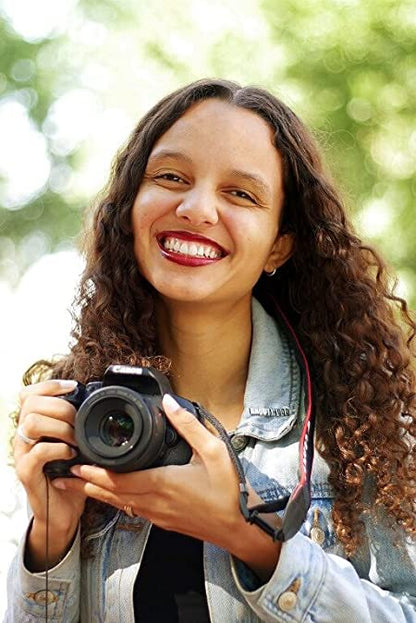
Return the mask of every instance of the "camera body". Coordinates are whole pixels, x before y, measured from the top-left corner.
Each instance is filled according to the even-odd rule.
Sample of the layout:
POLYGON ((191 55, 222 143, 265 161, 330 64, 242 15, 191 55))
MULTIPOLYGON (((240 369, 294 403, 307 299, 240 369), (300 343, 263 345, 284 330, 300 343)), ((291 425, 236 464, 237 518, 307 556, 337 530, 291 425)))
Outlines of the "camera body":
POLYGON ((77 410, 74 426, 79 455, 73 459, 51 461, 45 465, 44 471, 51 478, 72 476, 69 469, 72 465, 82 463, 93 464, 118 472, 126 472, 146 469, 152 467, 174 464, 179 465, 188 463, 192 454, 190 446, 176 431, 169 422, 162 408, 162 398, 165 393, 171 394, 179 404, 195 415, 200 420, 197 405, 181 397, 173 395, 171 387, 166 375, 151 367, 140 367, 120 365, 113 365, 107 368, 102 381, 89 383, 85 385, 79 383, 73 393, 61 397, 75 406, 77 410))

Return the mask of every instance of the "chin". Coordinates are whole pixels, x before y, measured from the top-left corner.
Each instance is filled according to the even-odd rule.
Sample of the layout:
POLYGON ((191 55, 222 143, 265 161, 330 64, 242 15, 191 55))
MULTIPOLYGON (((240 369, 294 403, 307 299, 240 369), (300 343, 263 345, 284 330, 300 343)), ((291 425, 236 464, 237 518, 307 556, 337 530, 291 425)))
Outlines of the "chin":
POLYGON ((146 278, 159 295, 168 299, 188 302, 202 300, 213 293, 211 288, 207 288, 208 283, 199 277, 195 279, 184 277, 177 278, 165 272, 163 275, 155 275, 153 279, 148 276, 146 278))
POLYGON ((172 301, 179 303, 203 303, 212 302, 213 298, 206 293, 200 292, 196 292, 195 290, 189 291, 179 291, 176 289, 171 288, 163 291, 158 291, 161 297, 166 299, 172 301))

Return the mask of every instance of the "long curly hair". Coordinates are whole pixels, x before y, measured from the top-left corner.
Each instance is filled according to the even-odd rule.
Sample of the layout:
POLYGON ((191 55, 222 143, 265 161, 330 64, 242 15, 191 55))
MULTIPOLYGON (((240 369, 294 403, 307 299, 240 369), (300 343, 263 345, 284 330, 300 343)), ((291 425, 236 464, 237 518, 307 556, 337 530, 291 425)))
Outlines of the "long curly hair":
POLYGON ((334 498, 333 518, 337 535, 348 555, 353 554, 360 542, 365 482, 370 478, 374 486, 372 504, 382 506, 411 534, 416 535, 415 505, 416 495, 416 410, 413 338, 416 326, 404 300, 396 296, 386 266, 376 251, 361 242, 348 220, 338 195, 324 169, 314 140, 299 118, 284 104, 265 90, 216 79, 197 81, 165 97, 144 116, 115 160, 109 184, 98 200, 92 222, 87 228, 84 243, 86 266, 74 308, 76 321, 69 355, 53 365, 53 375, 85 382, 101 378, 106 367, 112 363, 153 365, 166 372, 170 365, 159 350, 154 314, 154 291, 139 272, 133 250, 131 210, 145 171, 148 158, 155 143, 194 103, 210 98, 218 98, 235 106, 252 111, 264 119, 274 131, 274 142, 283 162, 284 200, 281 232, 293 232, 296 241, 293 255, 272 279, 261 276, 254 290, 255 296, 267 306, 270 300, 276 301, 292 322, 311 365, 317 417, 316 446, 329 465, 334 498))

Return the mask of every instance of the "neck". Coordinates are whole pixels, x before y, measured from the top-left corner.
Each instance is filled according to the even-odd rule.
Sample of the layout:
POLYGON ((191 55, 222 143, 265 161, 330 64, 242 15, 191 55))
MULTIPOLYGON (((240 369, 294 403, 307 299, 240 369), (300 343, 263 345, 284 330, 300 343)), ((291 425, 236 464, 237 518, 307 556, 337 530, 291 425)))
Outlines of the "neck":
POLYGON ((237 426, 243 409, 244 394, 247 377, 251 343, 251 297, 232 304, 211 306, 178 303, 159 299, 156 307, 159 342, 163 353, 172 361, 172 373, 171 380, 174 391, 181 396, 200 403, 218 418, 227 429, 231 430, 237 426))

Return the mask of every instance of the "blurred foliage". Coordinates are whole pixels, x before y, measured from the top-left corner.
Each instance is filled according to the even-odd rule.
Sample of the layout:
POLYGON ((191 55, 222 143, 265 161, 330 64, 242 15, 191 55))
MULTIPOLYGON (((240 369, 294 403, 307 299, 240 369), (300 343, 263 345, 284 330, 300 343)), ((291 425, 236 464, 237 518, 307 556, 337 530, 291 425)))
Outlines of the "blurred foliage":
MULTIPOLYGON (((24 202, 7 201, 7 174, 0 167, 0 195, 5 205, 0 204, 0 276, 6 277, 12 284, 16 284, 22 272, 45 253, 73 246, 80 227, 85 198, 67 190, 71 175, 80 165, 81 144, 76 143, 72 146, 59 145, 59 141, 54 141, 53 119, 49 120, 55 103, 62 96, 79 86, 79 60, 74 53, 68 53, 72 47, 68 33, 53 34, 39 40, 28 41, 14 31, 5 15, 0 14, 0 104, 13 102, 25 107, 32 132, 39 132, 46 140, 46 157, 49 162, 49 179, 24 202)), ((115 18, 121 26, 131 16, 127 10, 123 11, 114 1, 86 0, 79 3, 80 10, 86 21, 90 15, 97 25, 101 21, 110 22, 115 18)), ((23 183, 26 172, 22 166, 21 174, 23 183)), ((17 147, 24 152, 24 144, 17 147)))
POLYGON ((416 177, 416 14, 414 1, 376 0, 353 1, 311 0, 304 2, 289 0, 277 3, 272 0, 264 0, 263 7, 279 57, 273 63, 272 84, 279 89, 279 85, 293 93, 299 113, 314 129, 326 152, 327 159, 354 215, 357 226, 376 246, 380 247, 408 285, 415 307, 416 283, 416 177))
MULTIPOLYGON (((13 282, 17 280, 20 272, 41 255, 59 245, 62 239, 74 236, 79 228, 79 214, 75 206, 63 196, 52 191, 49 186, 44 186, 28 202, 12 207, 0 206, 0 257, 2 272, 13 282), (36 235, 39 243, 33 245, 36 235)), ((47 56, 54 56, 53 47, 59 48, 60 38, 52 42, 48 40, 36 43, 29 43, 18 37, 3 19, 0 23, 0 83, 2 90, 2 101, 11 100, 24 105, 34 128, 41 129, 50 108, 60 89, 60 70, 66 69, 52 63, 43 68, 39 61, 47 51, 47 56)), ((70 156, 60 156, 49 149, 49 157, 54 165, 62 165, 70 156)), ((6 181, 4 172, 0 171, 0 185, 6 181)), ((21 175, 26 176, 23 169, 21 175)), ((24 144, 19 147, 24 150, 24 144)))
MULTIPOLYGON (((242 0, 237 13, 232 0, 178 0, 174 3, 106 0, 75 0, 66 29, 36 40, 26 40, 14 30, 6 13, 0 14, 0 106, 11 99, 24 106, 32 126, 44 137, 50 172, 47 181, 28 198, 13 204, 4 200, 0 210, 0 269, 11 282, 16 282, 22 271, 43 253, 73 244, 81 223, 81 210, 93 193, 83 179, 89 176, 90 149, 102 150, 103 135, 117 134, 110 140, 113 153, 122 142, 138 116, 162 95, 183 83, 205 75, 219 75, 247 83, 264 84, 293 107, 314 131, 324 150, 328 164, 351 209, 358 229, 385 253, 402 278, 416 307, 416 214, 415 205, 416 183, 416 14, 413 0, 310 0, 306 3, 299 0, 242 0), (82 135, 82 121, 72 120, 75 135, 62 139, 58 109, 64 101, 72 114, 90 110, 82 135), (92 132, 93 121, 102 117, 103 123, 92 132)), ((0 197, 7 195, 5 172, 0 168, 0 197)))

